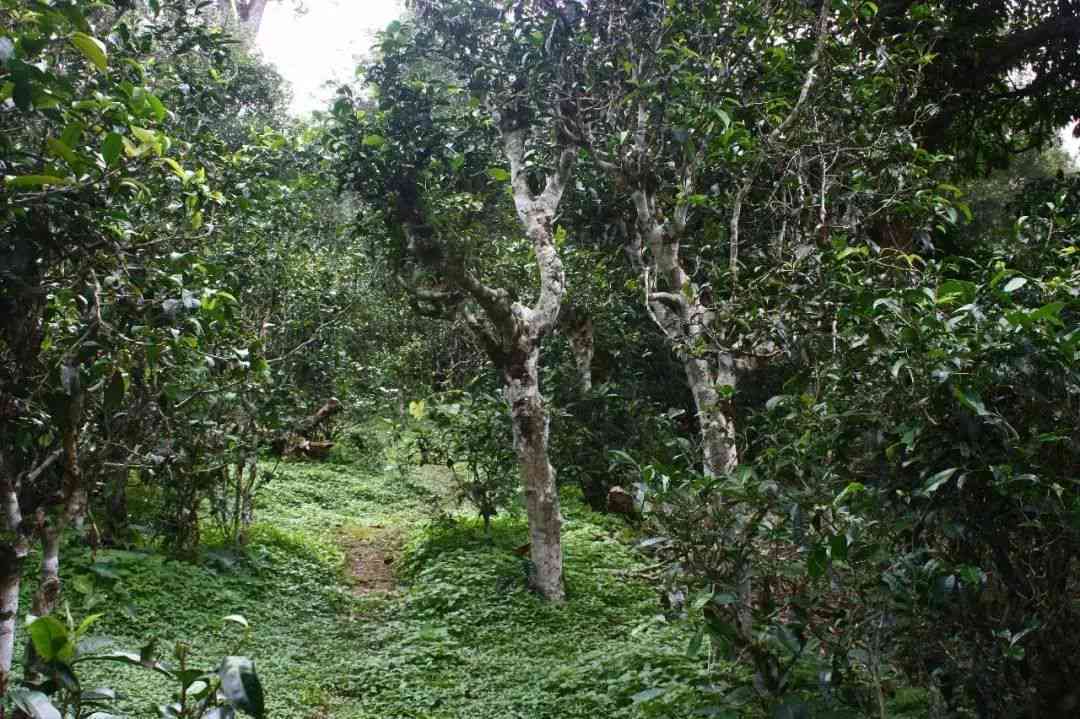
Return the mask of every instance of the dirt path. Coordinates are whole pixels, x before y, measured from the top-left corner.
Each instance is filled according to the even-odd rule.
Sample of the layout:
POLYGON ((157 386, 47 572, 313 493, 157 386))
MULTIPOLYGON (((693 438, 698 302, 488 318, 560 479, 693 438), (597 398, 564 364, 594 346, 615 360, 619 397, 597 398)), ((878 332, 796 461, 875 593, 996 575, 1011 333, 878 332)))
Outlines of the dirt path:
POLYGON ((394 528, 387 528, 381 525, 357 527, 346 530, 343 545, 347 558, 350 576, 354 595, 361 596, 376 593, 389 593, 395 591, 397 584, 393 569, 393 563, 399 554, 402 540, 401 531, 394 528))

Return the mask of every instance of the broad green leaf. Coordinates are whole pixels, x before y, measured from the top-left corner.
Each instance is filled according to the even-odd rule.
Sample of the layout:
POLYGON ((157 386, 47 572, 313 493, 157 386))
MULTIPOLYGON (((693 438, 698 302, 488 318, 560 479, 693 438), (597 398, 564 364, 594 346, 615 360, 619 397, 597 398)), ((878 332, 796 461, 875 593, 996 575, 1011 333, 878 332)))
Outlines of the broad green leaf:
POLYGON ((158 139, 157 134, 151 130, 137 126, 132 125, 130 128, 135 137, 145 144, 156 144, 158 139))
POLYGON ((410 402, 408 410, 410 415, 417 420, 422 420, 426 414, 426 403, 424 400, 410 402))
POLYGON ((807 557, 807 572, 810 577, 815 578, 821 577, 824 573, 828 565, 828 559, 826 545, 818 543, 812 548, 807 557))
POLYGON ((154 114, 155 118, 160 122, 164 121, 167 116, 167 110, 159 98, 155 95, 149 92, 146 96, 146 100, 154 114))
POLYGON ((368 134, 363 137, 362 144, 369 147, 380 148, 386 144, 386 138, 377 134, 368 134))
POLYGON ((35 189, 49 186, 64 185, 68 184, 68 179, 50 175, 23 175, 21 176, 10 176, 6 178, 5 182, 8 187, 20 189, 35 189))
POLYGON ((955 302, 962 305, 971 303, 975 299, 978 288, 974 283, 967 281, 954 279, 943 282, 937 289, 937 296, 936 303, 941 304, 955 302))
POLYGON ((115 164, 123 152, 124 145, 122 136, 114 132, 107 134, 102 144, 102 154, 107 166, 111 166, 115 164))
POLYGON ((1063 325, 1059 315, 1066 306, 1064 302, 1057 301, 1047 304, 1031 313, 1029 319, 1033 321, 1047 321, 1056 325, 1063 325))
POLYGON ((980 396, 976 392, 967 391, 954 386, 953 391, 954 395, 964 407, 975 413, 979 416, 987 416, 989 412, 980 396))
POLYGON ((848 557, 848 544, 847 537, 841 533, 832 537, 830 541, 829 552, 830 558, 834 561, 846 561, 848 557))
POLYGON ((71 38, 71 42, 99 71, 104 72, 107 70, 107 54, 105 45, 99 40, 91 36, 81 32, 75 32, 71 38))
POLYGON ((219 677, 221 684, 221 690, 227 700, 231 705, 257 719, 262 719, 265 713, 263 689, 255 671, 254 663, 246 657, 229 656, 224 659, 219 670, 219 677))
POLYGON ((495 181, 502 182, 509 181, 511 177, 510 173, 505 169, 498 167, 491 167, 486 170, 488 176, 495 181))
POLYGON ((28 632, 35 651, 40 658, 46 662, 50 662, 58 660, 69 661, 74 653, 74 647, 70 642, 67 627, 55 617, 49 616, 36 618, 29 626, 28 632))
POLYGON ((74 168, 79 164, 79 160, 77 156, 74 152, 66 143, 59 139, 55 138, 47 138, 47 144, 52 154, 65 160, 69 166, 74 168))
POLYGON ((927 495, 934 493, 952 477, 959 469, 954 467, 940 471, 929 478, 924 485, 922 492, 927 495))

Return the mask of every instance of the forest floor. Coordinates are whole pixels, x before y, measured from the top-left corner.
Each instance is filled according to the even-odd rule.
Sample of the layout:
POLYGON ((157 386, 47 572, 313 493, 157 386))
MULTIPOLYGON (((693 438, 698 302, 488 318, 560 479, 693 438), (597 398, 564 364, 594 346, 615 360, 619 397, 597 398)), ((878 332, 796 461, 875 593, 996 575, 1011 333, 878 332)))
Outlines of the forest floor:
MULTIPOLYGON (((197 562, 178 561, 154 552, 106 550, 82 559, 73 546, 64 570, 69 608, 75 618, 103 612, 94 629, 121 648, 136 649, 156 637, 161 657, 168 660, 177 641, 189 643, 194 663, 211 667, 241 639, 240 652, 253 658, 266 690, 268 716, 274 719, 520 718, 687 717, 698 686, 715 681, 702 657, 688 658, 689 629, 661 616, 656 591, 634 576, 645 560, 632 549, 626 521, 590 512, 572 492, 564 498, 566 578, 570 600, 565 606, 548 606, 525 588, 526 564, 511 550, 527 541, 523 516, 496 517, 491 543, 484 539, 481 523, 451 502, 443 468, 369 466, 341 459, 323 463, 283 463, 259 494, 255 527, 243 552, 214 544, 211 530, 204 532, 206 546, 197 562), (238 613, 250 622, 250 636, 244 641, 242 627, 221 620, 238 613)), ((111 665, 90 671, 83 685, 115 687, 125 695, 116 712, 131 717, 156 716, 155 706, 170 701, 171 687, 151 672, 111 665)))
MULTIPOLYGON (((526 565, 512 550, 527 541, 523 516, 497 517, 491 543, 466 508, 453 507, 442 468, 383 466, 380 456, 377 467, 354 461, 278 465, 274 479, 259 494, 256 523, 242 552, 208 542, 198 561, 177 561, 152 552, 110 550, 65 564, 67 598, 74 618, 104 612, 95 628, 122 648, 136 649, 155 636, 164 659, 179 640, 190 644, 194 663, 212 667, 241 640, 239 652, 254 659, 265 689, 271 719, 551 719, 691 716, 750 717, 746 710, 720 706, 721 697, 746 678, 737 667, 708 665, 706 655, 688 656, 691 628, 663 616, 656 590, 639 577, 646 561, 632 546, 633 533, 623 519, 591 512, 572 491, 564 495, 567 604, 558 607, 542 602, 525 587, 526 565), (223 616, 241 614, 251 623, 249 637, 223 616)), ((169 701, 172 688, 150 671, 110 667, 84 679, 84 686, 111 686, 125 692, 117 713, 132 717, 156 716, 155 706, 169 701)))

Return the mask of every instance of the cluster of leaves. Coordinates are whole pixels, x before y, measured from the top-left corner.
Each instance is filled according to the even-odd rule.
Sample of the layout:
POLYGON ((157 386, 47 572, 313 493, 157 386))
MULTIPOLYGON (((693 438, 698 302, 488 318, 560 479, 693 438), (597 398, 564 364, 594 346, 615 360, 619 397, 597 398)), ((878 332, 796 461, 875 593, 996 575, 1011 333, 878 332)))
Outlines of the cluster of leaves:
MULTIPOLYGON (((190 645, 178 642, 174 651, 175 664, 162 663, 155 658, 155 641, 136 652, 106 650, 101 641, 87 635, 89 629, 101 615, 90 615, 76 627, 69 614, 67 624, 52 616, 33 618, 27 625, 28 639, 24 685, 12 690, 10 699, 15 707, 31 719, 104 719, 112 715, 106 712, 117 699, 117 692, 110 688, 83 689, 78 676, 84 665, 98 663, 118 663, 149 670, 163 676, 177 687, 174 703, 159 707, 159 714, 166 719, 229 719, 239 711, 258 719, 265 716, 263 689, 251 659, 241 656, 226 656, 214 670, 195 669, 189 666, 190 645)), ((242 625, 247 635, 248 621, 239 615, 231 615, 224 621, 242 625)))
POLYGON ((499 511, 514 507, 518 498, 520 483, 516 467, 512 433, 503 398, 495 394, 459 391, 443 393, 411 404, 409 410, 413 418, 421 423, 414 436, 421 464, 440 464, 449 469, 457 500, 471 503, 483 520, 485 528, 489 533, 491 520, 499 511))
POLYGON ((1080 502, 1076 481, 1077 331, 1075 180, 1028 187, 1011 233, 972 256, 931 260, 836 247, 825 259, 818 296, 804 296, 805 302, 835 309, 835 331, 823 334, 806 327, 801 351, 812 358, 753 419, 748 438, 752 458, 730 478, 706 479, 678 467, 646 467, 660 539, 654 547, 681 562, 675 585, 690 589, 686 606, 718 648, 746 651, 755 659, 758 686, 780 701, 794 691, 800 665, 819 674, 823 698, 884 716, 887 697, 899 681, 927 688, 931 704, 995 717, 1018 705, 1030 716, 1061 714, 1077 700, 1066 676, 1078 650, 1067 628, 1075 619, 1071 597, 1078 581, 1071 558, 1080 548, 1075 519, 1080 502), (740 581, 749 573, 754 584, 753 635, 740 634, 740 581))

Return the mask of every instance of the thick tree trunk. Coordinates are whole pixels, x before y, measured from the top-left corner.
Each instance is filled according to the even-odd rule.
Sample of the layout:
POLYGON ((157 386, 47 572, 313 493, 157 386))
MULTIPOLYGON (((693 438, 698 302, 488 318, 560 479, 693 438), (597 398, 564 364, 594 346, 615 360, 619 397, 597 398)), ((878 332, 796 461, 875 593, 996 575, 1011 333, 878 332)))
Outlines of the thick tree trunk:
POLYGON ((539 390, 538 379, 539 342, 533 341, 505 370, 506 396, 510 406, 516 450, 521 468, 530 535, 532 570, 530 579, 534 589, 550 601, 565 601, 565 592, 562 579, 563 557, 561 542, 561 518, 555 471, 548 459, 549 417, 539 390))

